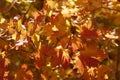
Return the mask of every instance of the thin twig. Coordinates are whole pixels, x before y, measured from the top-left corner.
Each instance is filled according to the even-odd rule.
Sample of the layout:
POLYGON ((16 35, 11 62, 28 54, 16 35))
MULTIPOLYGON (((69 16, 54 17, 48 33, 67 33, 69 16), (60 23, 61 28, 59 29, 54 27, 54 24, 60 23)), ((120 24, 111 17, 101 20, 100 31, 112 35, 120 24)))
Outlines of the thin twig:
POLYGON ((5 11, 2 12, 5 13, 9 12, 16 2, 18 0, 13 0, 10 5, 10 7, 9 5, 5 11))

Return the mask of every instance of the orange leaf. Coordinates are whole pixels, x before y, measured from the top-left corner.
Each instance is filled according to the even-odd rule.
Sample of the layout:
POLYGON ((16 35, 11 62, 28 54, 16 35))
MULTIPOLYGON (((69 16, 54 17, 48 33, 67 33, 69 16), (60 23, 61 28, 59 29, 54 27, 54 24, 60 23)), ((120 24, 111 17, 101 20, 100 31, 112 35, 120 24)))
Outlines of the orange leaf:
POLYGON ((85 43, 88 43, 84 45, 84 50, 81 50, 80 53, 82 55, 90 56, 94 56, 103 55, 105 53, 100 49, 98 49, 97 45, 98 46, 97 42, 90 40, 92 41, 88 41, 85 43))
POLYGON ((111 70, 109 66, 108 66, 103 65, 99 66, 97 70, 98 72, 97 76, 97 80, 108 80, 109 79, 108 74, 109 74, 111 70))
POLYGON ((41 74, 41 78, 44 80, 47 80, 44 74, 41 74))
POLYGON ((70 63, 70 57, 68 51, 69 50, 63 50, 62 57, 62 65, 64 69, 68 68, 70 63))
POLYGON ((53 15, 51 16, 50 20, 53 25, 64 25, 65 24, 65 20, 62 14, 61 13, 57 13, 59 14, 53 15))
POLYGON ((84 67, 81 60, 80 61, 79 57, 74 57, 75 61, 74 69, 76 69, 77 68, 79 73, 83 74, 84 72, 84 67))

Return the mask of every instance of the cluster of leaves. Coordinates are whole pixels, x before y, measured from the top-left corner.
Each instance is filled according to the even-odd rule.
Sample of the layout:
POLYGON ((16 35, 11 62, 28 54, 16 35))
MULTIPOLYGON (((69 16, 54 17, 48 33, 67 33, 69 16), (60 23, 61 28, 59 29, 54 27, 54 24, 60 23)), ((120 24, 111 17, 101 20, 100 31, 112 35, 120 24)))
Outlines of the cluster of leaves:
POLYGON ((120 54, 120 20, 120 1, 114 0, 1 0, 0 5, 0 80, 119 80, 120 78, 120 60, 119 62, 120 54))

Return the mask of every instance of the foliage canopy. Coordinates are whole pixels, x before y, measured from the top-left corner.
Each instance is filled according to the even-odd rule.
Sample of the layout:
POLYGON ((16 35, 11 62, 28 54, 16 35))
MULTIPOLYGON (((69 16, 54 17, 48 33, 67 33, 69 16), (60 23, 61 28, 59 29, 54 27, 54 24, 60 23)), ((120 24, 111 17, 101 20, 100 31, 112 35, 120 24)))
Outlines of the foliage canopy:
POLYGON ((1 0, 0 3, 0 80, 119 80, 120 78, 120 59, 119 61, 120 55, 120 0, 1 0))

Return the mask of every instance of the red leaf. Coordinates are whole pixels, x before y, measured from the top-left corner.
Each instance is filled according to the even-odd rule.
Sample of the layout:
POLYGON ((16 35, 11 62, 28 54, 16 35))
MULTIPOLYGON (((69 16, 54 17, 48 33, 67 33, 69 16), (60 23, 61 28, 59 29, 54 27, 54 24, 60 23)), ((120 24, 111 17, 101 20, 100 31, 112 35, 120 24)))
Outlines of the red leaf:
POLYGON ((68 50, 64 50, 62 54, 62 61, 61 59, 62 63, 62 67, 65 69, 67 69, 68 68, 70 63, 70 59, 69 55, 68 50))
POLYGON ((97 67, 99 65, 99 61, 98 60, 93 58, 89 56, 86 56, 80 55, 80 58, 82 61, 83 62, 88 66, 91 67, 97 67))
POLYGON ((53 56, 52 54, 51 65, 53 67, 55 67, 61 64, 62 53, 61 46, 60 48, 56 49, 58 48, 55 49, 56 52, 53 56))
POLYGON ((83 38, 88 39, 88 38, 92 39, 96 39, 98 37, 97 30, 98 29, 95 29, 91 30, 85 27, 81 28, 83 29, 83 32, 81 34, 81 38, 83 38))
POLYGON ((5 70, 5 59, 2 59, 1 55, 0 57, 0 79, 2 80, 4 76, 5 70))
POLYGON ((41 69, 41 67, 46 65, 46 56, 44 54, 40 54, 40 55, 36 53, 34 54, 36 55, 35 58, 34 63, 37 69, 41 69), (38 55, 38 56, 37 57, 37 55, 38 55))
POLYGON ((55 50, 57 51, 56 54, 54 54, 51 60, 51 66, 54 67, 61 65, 62 65, 63 68, 66 69, 68 68, 70 63, 70 59, 69 55, 68 50, 58 49, 55 50))

